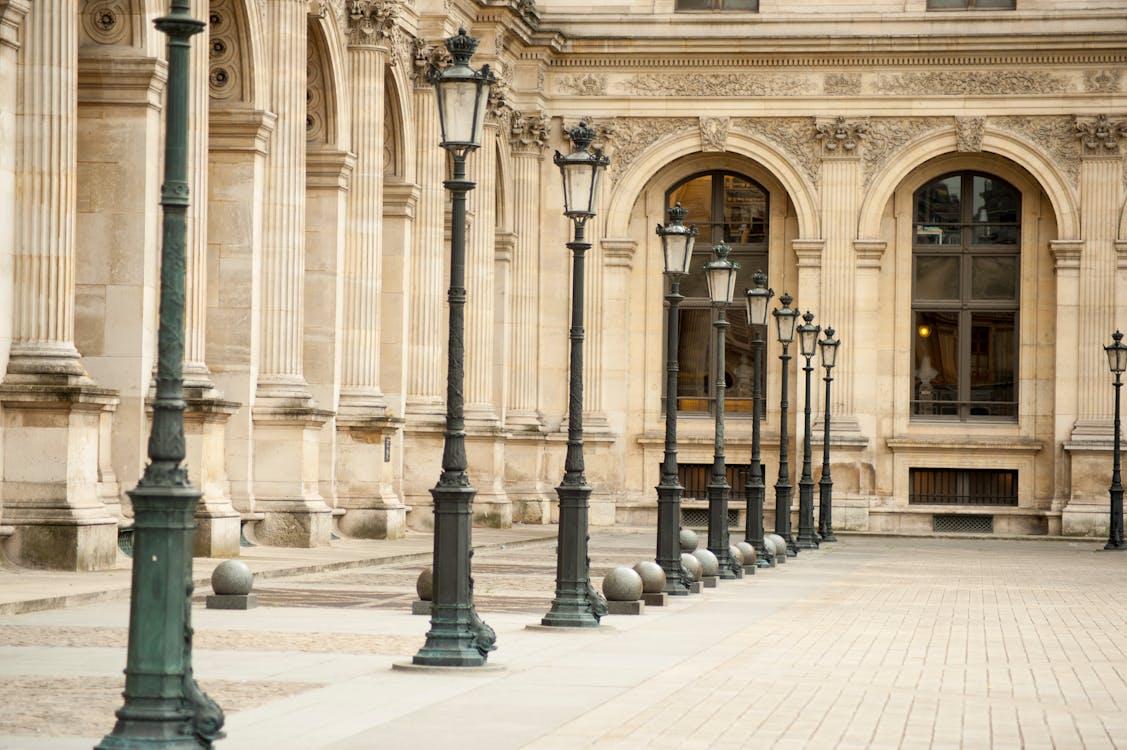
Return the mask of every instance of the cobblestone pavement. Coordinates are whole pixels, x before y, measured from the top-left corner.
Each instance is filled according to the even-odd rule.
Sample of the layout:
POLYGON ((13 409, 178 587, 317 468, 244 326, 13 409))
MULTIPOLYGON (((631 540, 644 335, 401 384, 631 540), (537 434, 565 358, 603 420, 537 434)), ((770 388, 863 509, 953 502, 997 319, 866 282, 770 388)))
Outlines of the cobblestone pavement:
MULTIPOLYGON (((255 610, 236 612, 194 608, 195 670, 201 684, 227 711, 227 737, 219 750, 407 748, 564 748, 1103 748, 1127 745, 1127 555, 1099 552, 1099 543, 952 538, 920 539, 850 536, 780 566, 632 616, 608 616, 596 631, 527 630, 548 610, 554 586, 554 543, 479 551, 473 560, 477 609, 498 634, 497 671, 418 673, 390 669, 421 647, 429 622, 410 613, 419 560, 263 580, 255 610)), ((89 748, 111 728, 120 699, 128 607, 122 600, 0 618, 0 747, 22 750, 89 748)), ((614 566, 652 557, 653 532, 596 531, 590 546, 595 582, 614 566)))

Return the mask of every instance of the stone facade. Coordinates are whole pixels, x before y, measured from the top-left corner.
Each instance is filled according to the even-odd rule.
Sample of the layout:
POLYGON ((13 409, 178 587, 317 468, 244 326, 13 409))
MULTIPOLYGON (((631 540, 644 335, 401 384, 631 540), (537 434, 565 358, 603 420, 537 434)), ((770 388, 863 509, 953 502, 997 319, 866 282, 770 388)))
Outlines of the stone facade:
MULTIPOLYGON (((663 431, 663 281, 657 236, 671 189, 697 174, 728 172, 757 183, 768 197, 767 273, 776 292, 789 291, 843 340, 831 398, 835 522, 840 528, 898 532, 931 531, 935 513, 991 515, 995 533, 1099 535, 1106 532, 1113 392, 1101 348, 1127 321, 1127 21, 1117 0, 1018 0, 1015 11, 927 11, 926 0, 812 0, 799 6, 761 0, 758 12, 677 12, 673 0, 617 3, 433 0, 196 0, 209 30, 194 38, 186 354, 188 463, 201 491, 196 554, 236 556, 241 532, 263 544, 325 545, 333 534, 391 538, 432 525, 429 489, 439 475, 445 398, 445 332, 449 205, 429 65, 444 63, 441 40, 463 26, 482 42, 473 61, 498 73, 482 148, 471 154, 467 260, 466 423, 476 522, 501 526, 552 521, 566 443, 569 259, 561 187, 549 153, 569 150, 564 129, 585 118, 611 160, 597 216, 588 227, 584 418, 592 523, 654 523, 663 431), (1002 419, 930 419, 916 404, 913 246, 923 231, 913 213, 917 190, 952 173, 990 175, 1020 194, 1014 412, 1002 419), (1016 471, 1016 506, 914 505, 913 469, 1016 471)), ((92 570, 113 564, 117 534, 132 523, 127 496, 144 466, 155 343, 165 41, 150 23, 166 9, 156 0, 0 0, 0 310, 0 540, 7 557, 28 565, 92 570)), ((778 462, 780 345, 769 339, 764 458, 769 470, 778 462)), ((712 418, 687 412, 679 422, 683 464, 711 463, 712 418)), ((752 431, 747 415, 733 414, 727 424, 728 461, 746 464, 752 431)), ((791 376, 790 455, 801 454, 804 392, 791 376)), ((819 416, 826 405, 817 386, 810 407, 819 416)))

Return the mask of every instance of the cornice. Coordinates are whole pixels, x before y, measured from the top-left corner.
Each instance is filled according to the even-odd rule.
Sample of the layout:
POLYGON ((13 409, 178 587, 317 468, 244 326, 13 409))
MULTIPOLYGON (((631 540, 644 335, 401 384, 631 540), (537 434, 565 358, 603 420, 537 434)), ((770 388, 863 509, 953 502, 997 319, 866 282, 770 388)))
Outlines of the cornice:
POLYGON ((158 110, 161 106, 162 94, 168 77, 168 66, 164 59, 135 56, 79 56, 78 69, 78 100, 83 103, 138 105, 144 105, 158 110))

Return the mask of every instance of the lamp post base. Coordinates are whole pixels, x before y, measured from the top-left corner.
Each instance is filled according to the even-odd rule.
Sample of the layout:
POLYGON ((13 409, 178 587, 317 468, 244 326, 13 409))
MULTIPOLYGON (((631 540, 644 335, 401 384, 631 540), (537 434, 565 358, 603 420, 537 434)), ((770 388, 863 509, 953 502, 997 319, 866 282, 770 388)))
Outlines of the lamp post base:
POLYGON ((589 577, 588 536, 588 508, 592 488, 585 483, 579 484, 563 484, 557 488, 560 504, 560 511, 557 558, 557 583, 555 596, 550 611, 541 619, 541 625, 548 627, 589 628, 597 627, 602 616, 607 613, 606 601, 591 585, 589 577))

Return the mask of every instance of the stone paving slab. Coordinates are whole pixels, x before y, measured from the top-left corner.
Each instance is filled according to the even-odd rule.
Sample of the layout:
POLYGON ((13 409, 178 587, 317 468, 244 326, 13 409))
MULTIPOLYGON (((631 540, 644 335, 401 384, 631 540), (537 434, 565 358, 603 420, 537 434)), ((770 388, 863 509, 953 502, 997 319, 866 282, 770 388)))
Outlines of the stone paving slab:
MULTIPOLYGON (((774 569, 629 617, 608 617, 598 633, 530 630, 546 610, 544 565, 554 561, 553 543, 482 550, 474 557, 476 584, 491 591, 478 599, 478 612, 497 631, 499 648, 489 660, 505 669, 489 673, 421 674, 390 669, 421 647, 429 622, 408 612, 418 560, 269 579, 266 588, 284 591, 288 600, 241 613, 194 608, 196 675, 227 711, 227 735, 219 750, 406 748, 583 748, 1112 748, 1127 741, 1127 555, 1099 552, 1095 542, 1068 542, 848 537, 774 569), (401 606, 354 606, 366 593, 401 606)), ((119 706, 127 606, 122 600, 0 618, 0 747, 24 750, 90 748, 112 725, 112 709, 119 706), (36 702, 49 704, 58 697, 66 700, 66 721, 35 720, 36 702)), ((590 545, 593 571, 652 557, 652 532, 596 532, 590 545)))

